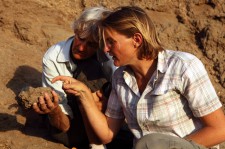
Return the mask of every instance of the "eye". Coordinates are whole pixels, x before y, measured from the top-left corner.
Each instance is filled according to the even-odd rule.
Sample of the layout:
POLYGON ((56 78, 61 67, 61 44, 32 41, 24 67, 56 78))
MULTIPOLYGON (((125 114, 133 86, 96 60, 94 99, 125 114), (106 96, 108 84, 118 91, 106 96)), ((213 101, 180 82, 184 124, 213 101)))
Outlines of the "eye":
POLYGON ((94 42, 87 42, 87 46, 93 48, 98 48, 99 47, 98 43, 94 42))
POLYGON ((110 47, 113 47, 116 42, 117 41, 115 41, 112 39, 107 39, 106 41, 106 45, 110 47))
POLYGON ((83 42, 87 39, 83 38, 79 37, 81 36, 77 36, 77 39, 81 41, 82 42, 83 42))

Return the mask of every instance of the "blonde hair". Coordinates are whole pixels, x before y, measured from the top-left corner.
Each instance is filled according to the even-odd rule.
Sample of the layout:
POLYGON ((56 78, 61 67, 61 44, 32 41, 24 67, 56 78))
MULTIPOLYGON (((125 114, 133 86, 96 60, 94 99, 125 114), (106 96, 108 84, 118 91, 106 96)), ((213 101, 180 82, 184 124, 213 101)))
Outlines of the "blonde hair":
POLYGON ((123 6, 125 7, 120 7, 110 14, 104 19, 102 20, 101 24, 102 30, 105 28, 110 28, 118 32, 119 33, 124 35, 128 37, 132 37, 135 33, 140 33, 143 37, 143 41, 139 48, 138 58, 143 59, 143 58, 148 59, 155 59, 157 56, 159 52, 164 50, 157 35, 154 25, 150 18, 143 9, 133 6, 123 6))
POLYGON ((74 31, 75 35, 80 36, 78 37, 86 39, 87 38, 92 40, 96 42, 99 42, 99 38, 98 34, 99 30, 99 21, 105 16, 111 12, 107 9, 103 7, 90 7, 92 8, 85 9, 79 17, 79 18, 74 21, 72 25, 72 27, 74 31))

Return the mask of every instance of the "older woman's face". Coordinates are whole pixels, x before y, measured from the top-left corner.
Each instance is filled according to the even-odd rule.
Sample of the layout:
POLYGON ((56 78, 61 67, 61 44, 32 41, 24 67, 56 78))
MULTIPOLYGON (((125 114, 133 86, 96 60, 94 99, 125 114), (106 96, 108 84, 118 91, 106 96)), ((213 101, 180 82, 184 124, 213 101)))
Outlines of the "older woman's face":
POLYGON ((93 41, 89 39, 83 39, 78 36, 75 35, 74 40, 72 47, 72 52, 75 59, 79 60, 86 59, 94 55, 98 49, 99 47, 98 43, 93 41))

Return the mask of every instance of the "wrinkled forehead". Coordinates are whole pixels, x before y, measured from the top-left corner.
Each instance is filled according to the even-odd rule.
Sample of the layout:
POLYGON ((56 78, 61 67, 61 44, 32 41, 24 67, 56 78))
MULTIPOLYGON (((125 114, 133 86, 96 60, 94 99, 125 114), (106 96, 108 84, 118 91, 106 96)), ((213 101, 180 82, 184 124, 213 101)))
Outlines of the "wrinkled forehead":
POLYGON ((77 37, 80 39, 82 39, 86 41, 94 42, 98 42, 98 41, 95 36, 91 35, 93 34, 87 35, 78 34, 77 37))
POLYGON ((94 42, 98 43, 99 39, 98 31, 92 30, 78 30, 80 31, 75 31, 75 35, 81 39, 85 39, 87 41, 94 42))

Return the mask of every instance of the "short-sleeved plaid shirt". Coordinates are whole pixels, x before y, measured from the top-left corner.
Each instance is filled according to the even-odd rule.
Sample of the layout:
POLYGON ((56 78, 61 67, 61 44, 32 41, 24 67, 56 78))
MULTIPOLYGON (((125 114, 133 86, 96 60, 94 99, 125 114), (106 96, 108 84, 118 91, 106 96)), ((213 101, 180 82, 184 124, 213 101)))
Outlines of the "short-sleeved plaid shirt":
POLYGON ((137 139, 147 134, 153 133, 155 132, 167 134, 180 137, 184 137, 202 128, 203 125, 199 118, 200 117, 208 114, 216 110, 222 106, 214 89, 203 65, 199 59, 189 53, 167 50, 166 50, 158 54, 157 70, 151 78, 142 94, 140 95, 136 80, 132 71, 127 67, 121 67, 116 70, 112 80, 113 88, 110 96, 106 113, 107 116, 112 118, 119 119, 125 118, 130 129, 137 139))

